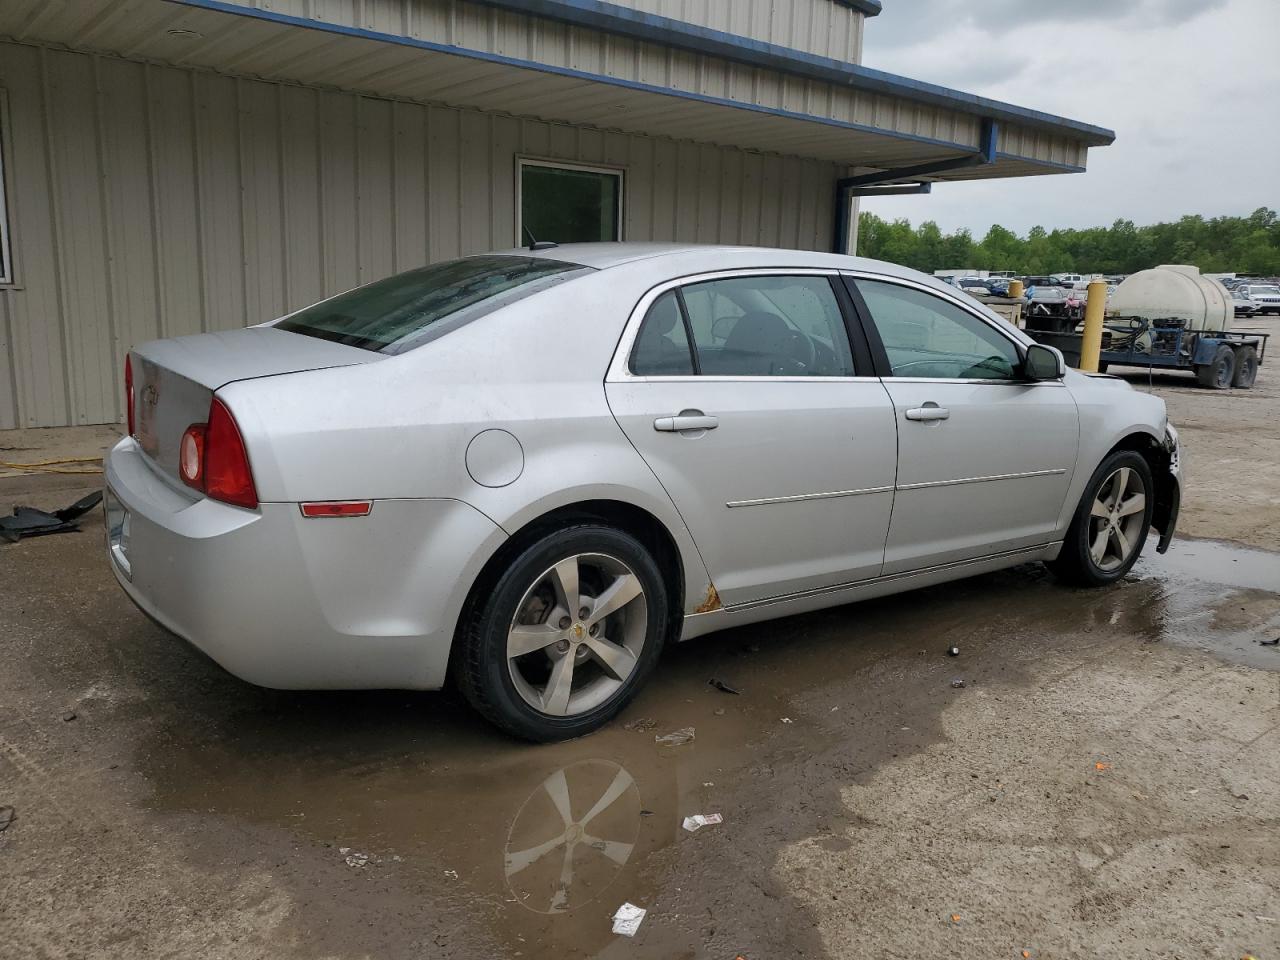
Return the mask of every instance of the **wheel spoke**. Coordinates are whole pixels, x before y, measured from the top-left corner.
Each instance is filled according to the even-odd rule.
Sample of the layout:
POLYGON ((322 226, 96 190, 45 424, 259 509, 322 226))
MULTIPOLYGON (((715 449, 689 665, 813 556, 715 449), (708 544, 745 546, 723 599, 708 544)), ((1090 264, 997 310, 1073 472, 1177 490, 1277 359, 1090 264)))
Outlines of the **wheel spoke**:
POLYGON ((1109 538, 1109 527, 1103 526, 1101 530, 1095 535, 1090 551, 1094 563, 1100 566, 1103 562, 1109 538))
POLYGON ((1123 467, 1117 471, 1111 498, 1111 505, 1114 506, 1120 503, 1123 499, 1127 489, 1131 472, 1131 468, 1123 467))
POLYGON ((1090 513, 1091 517, 1095 518, 1108 519, 1110 515, 1110 510, 1109 506, 1101 496, 1093 502, 1090 513))
POLYGON ((1118 516, 1127 516, 1140 513, 1145 510, 1145 496, 1140 493, 1134 495, 1119 505, 1118 516))
POLYGON ((1117 559, 1122 562, 1127 558, 1130 551, 1130 543, 1121 527, 1117 526, 1112 529, 1111 535, 1115 545, 1117 559))
POLYGON ((630 774, 624 769, 620 768, 609 786, 599 799, 582 819, 579 823, 584 827, 596 817, 607 809, 633 785, 634 781, 630 774))
POLYGON ((507 853, 506 857, 505 870, 507 876, 509 877, 529 867, 557 847, 565 843, 565 837, 560 835, 537 846, 524 850, 507 853))
POLYGON ((587 637, 583 642, 595 660, 616 680, 625 680, 635 667, 636 657, 625 647, 614 643, 602 637, 587 637))
POLYGON ((543 786, 556 808, 566 828, 572 824, 570 796, 566 777, 563 768, 549 776, 544 782, 543 786))
POLYGON ((546 648, 562 637, 562 633, 550 624, 538 624, 536 625, 516 625, 510 630, 507 647, 507 654, 509 658, 517 657, 546 648))
POLYGON ((634 848, 634 844, 626 843, 619 841, 607 841, 584 834, 583 839, 584 844, 596 850, 619 865, 626 864, 634 848))
POLYGON ((556 660, 542 696, 542 704, 545 712, 558 716, 567 715, 572 686, 575 657, 570 653, 556 660))
POLYGON ((639 580, 634 574, 626 573, 616 578, 595 600, 588 621, 589 626, 598 623, 608 616, 624 607, 643 593, 643 589, 639 580))
POLYGON ((579 563, 577 557, 571 557, 560 562, 553 568, 551 576, 559 605, 565 609, 570 617, 575 617, 580 607, 579 576, 579 563))
POLYGON ((574 844, 566 844, 559 883, 550 905, 551 912, 559 912, 565 908, 568 900, 568 890, 573 880, 573 864, 574 844))

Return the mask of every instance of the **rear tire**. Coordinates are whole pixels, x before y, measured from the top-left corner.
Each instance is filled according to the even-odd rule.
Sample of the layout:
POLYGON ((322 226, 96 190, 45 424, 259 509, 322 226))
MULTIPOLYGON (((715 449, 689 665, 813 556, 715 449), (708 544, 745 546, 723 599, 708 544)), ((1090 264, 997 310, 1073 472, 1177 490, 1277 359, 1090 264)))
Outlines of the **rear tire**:
POLYGON ((1236 365, 1233 377, 1232 386, 1239 389, 1250 389, 1255 383, 1258 371, 1258 362, 1255 348, 1251 346, 1245 346, 1240 349, 1235 360, 1236 365))
POLYGON ((1213 359, 1210 363, 1201 365, 1196 368, 1196 375, 1200 385, 1207 388, 1223 390, 1231 386, 1235 371, 1235 354, 1231 347, 1223 344, 1217 350, 1213 359))
POLYGON ((1059 557, 1046 565, 1062 580, 1079 586, 1104 586, 1118 581, 1128 573, 1141 553, 1150 528, 1154 504, 1154 485, 1150 466, 1140 454, 1128 449, 1109 454, 1092 475, 1069 527, 1059 557))
POLYGON ((509 734, 539 743, 577 738, 600 728, 625 707, 655 667, 669 629, 668 587, 652 554, 633 536, 609 526, 585 522, 546 534, 522 550, 498 576, 491 588, 477 590, 465 613, 455 656, 455 677, 463 695, 481 715, 509 734))

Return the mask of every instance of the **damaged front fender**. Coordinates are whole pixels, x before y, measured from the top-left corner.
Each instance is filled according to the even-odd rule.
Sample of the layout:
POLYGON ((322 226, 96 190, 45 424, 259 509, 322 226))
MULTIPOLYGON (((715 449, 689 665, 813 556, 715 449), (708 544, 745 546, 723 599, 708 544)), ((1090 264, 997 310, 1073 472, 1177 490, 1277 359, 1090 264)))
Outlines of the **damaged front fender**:
POLYGON ((1167 551, 1173 538, 1180 508, 1182 479, 1182 453, 1177 432, 1172 425, 1167 425, 1164 441, 1153 452, 1153 475, 1155 486, 1155 498, 1153 507, 1152 524, 1161 535, 1156 551, 1162 554, 1167 551))

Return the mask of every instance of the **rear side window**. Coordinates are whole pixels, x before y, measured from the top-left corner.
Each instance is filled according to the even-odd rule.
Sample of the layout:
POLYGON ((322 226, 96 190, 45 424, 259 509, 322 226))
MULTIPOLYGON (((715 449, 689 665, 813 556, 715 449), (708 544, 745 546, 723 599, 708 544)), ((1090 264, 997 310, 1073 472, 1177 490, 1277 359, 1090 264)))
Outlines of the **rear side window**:
POLYGON ((278 329, 384 353, 400 353, 416 347, 478 317, 555 284, 592 271, 580 265, 543 258, 511 256, 477 256, 426 266, 362 286, 300 311, 276 323, 278 329))
POLYGON ((746 276, 694 283, 664 294, 655 301, 641 327, 632 356, 632 372, 638 375, 691 375, 734 377, 853 377, 853 360, 841 307, 826 276, 746 276))

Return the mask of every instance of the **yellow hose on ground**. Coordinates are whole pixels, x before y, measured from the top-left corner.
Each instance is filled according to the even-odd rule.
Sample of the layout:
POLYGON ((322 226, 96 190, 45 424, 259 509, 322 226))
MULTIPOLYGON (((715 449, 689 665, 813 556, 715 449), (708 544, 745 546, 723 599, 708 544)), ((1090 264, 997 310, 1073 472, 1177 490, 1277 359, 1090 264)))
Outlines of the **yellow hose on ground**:
POLYGON ((0 461, 0 467, 29 472, 37 472, 70 475, 96 475, 102 472, 101 467, 86 469, 60 469, 59 465, 68 464, 91 463, 101 463, 103 457, 82 457, 76 458, 51 459, 27 463, 0 461))

